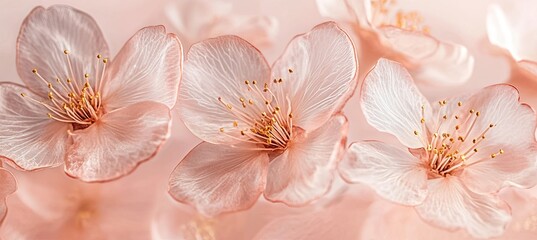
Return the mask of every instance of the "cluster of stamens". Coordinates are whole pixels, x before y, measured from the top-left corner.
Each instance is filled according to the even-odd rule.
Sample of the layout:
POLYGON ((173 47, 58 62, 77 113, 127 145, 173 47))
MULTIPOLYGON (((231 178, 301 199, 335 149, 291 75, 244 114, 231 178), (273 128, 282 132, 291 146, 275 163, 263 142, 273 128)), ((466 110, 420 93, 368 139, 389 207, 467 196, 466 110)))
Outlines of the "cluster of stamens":
POLYGON ((46 84, 49 90, 47 98, 40 100, 29 97, 26 93, 21 93, 21 96, 26 98, 35 103, 44 106, 49 112, 48 117, 57 121, 74 124, 75 129, 84 128, 97 121, 102 114, 102 103, 101 92, 105 70, 108 59, 104 58, 100 55, 97 55, 97 66, 102 66, 97 72, 96 76, 90 76, 87 72, 83 76, 84 82, 77 79, 74 73, 68 50, 65 50, 64 53, 68 67, 68 71, 69 77, 65 79, 56 78, 55 81, 49 81, 42 76, 36 68, 31 70, 39 80, 46 84), (90 77, 95 77, 95 86, 92 86, 89 81, 90 77))
POLYGON ((403 29, 412 31, 416 31, 425 33, 429 33, 429 28, 426 26, 424 24, 422 15, 415 11, 409 11, 405 12, 400 10, 395 13, 394 19, 391 18, 390 14, 390 8, 395 4, 395 0, 371 0, 372 13, 373 19, 373 24, 377 26, 391 25, 403 29))
MULTIPOLYGON (((226 134, 243 142, 262 144, 266 147, 261 150, 281 150, 286 148, 288 143, 292 136, 293 131, 292 126, 292 121, 293 115, 291 111, 291 104, 288 98, 283 99, 276 97, 274 90, 278 89, 271 90, 271 87, 277 87, 283 83, 283 79, 273 79, 273 84, 266 83, 260 84, 255 80, 251 81, 245 79, 244 83, 246 86, 245 90, 250 93, 251 98, 240 97, 233 101, 227 101, 221 97, 217 99, 227 111, 238 119, 234 121, 228 126, 222 127, 218 130, 223 134, 226 134), (241 134, 237 136, 232 132, 237 132, 241 134), (284 111, 281 106, 286 106, 284 111)), ((289 73, 294 72, 290 68, 289 73)))
MULTIPOLYGON (((495 126, 492 122, 484 129, 480 131, 476 129, 476 123, 481 114, 480 112, 473 109, 463 112, 459 111, 460 115, 440 115, 439 109, 439 120, 436 129, 430 129, 426 123, 425 114, 425 107, 422 106, 421 130, 414 130, 414 135, 416 135, 424 145, 428 167, 435 176, 446 176, 468 166, 484 160, 483 158, 469 160, 479 151, 478 146, 486 140, 485 134, 495 126), (457 124, 451 129, 440 132, 442 125, 451 123, 455 120, 457 124)), ((490 158, 494 158, 505 152, 502 148, 498 152, 490 153, 490 158)), ((445 101, 439 101, 440 109, 448 103, 445 101)), ((462 102, 458 102, 457 106, 462 108, 462 102)))

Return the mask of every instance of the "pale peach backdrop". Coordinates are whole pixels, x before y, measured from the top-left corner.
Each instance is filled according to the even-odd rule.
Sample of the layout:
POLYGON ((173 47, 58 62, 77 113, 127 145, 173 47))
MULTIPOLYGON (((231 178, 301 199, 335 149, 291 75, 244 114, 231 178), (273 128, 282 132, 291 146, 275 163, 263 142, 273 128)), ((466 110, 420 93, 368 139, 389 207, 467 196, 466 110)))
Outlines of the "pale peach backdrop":
MULTIPOLYGON (((180 233, 186 224, 207 222, 188 207, 173 202, 166 192, 168 178, 174 167, 185 154, 200 141, 191 134, 175 115, 171 138, 154 159, 141 165, 133 174, 114 182, 105 184, 83 184, 66 176, 61 169, 46 170, 32 173, 22 173, 12 169, 19 182, 19 191, 8 199, 9 213, 0 235, 6 239, 33 239, 34 232, 51 232, 49 236, 69 238, 75 236, 76 227, 58 226, 60 219, 71 219, 75 217, 62 212, 76 212, 79 207, 74 199, 87 199, 98 214, 83 224, 99 226, 91 229, 101 229, 102 233, 92 233, 87 239, 99 239, 99 234, 113 238, 122 237, 129 239, 169 238, 180 233), (53 235, 54 230, 71 229, 72 233, 53 235)), ((433 100, 442 98, 461 91, 471 91, 490 84, 508 82, 513 84, 521 89, 522 101, 537 107, 537 85, 514 70, 515 78, 511 79, 511 61, 487 42, 485 25, 487 5, 494 1, 478 0, 472 1, 462 0, 442 1, 420 0, 399 0, 397 6, 407 10, 418 10, 423 16, 433 35, 440 39, 466 45, 475 58, 475 70, 467 84, 455 87, 420 86, 425 95, 433 100)), ((25 1, 1 0, 0 8, 0 80, 21 83, 15 68, 15 43, 21 22, 31 9, 38 5, 65 4, 71 5, 93 16, 101 28, 110 47, 112 57, 117 53, 126 40, 140 28, 150 25, 165 25, 170 33, 175 31, 165 16, 164 9, 169 0, 139 0, 121 1, 113 0, 73 1, 25 1)), ((294 35, 307 31, 316 24, 326 21, 319 14, 314 0, 231 0, 234 4, 234 12, 241 14, 275 16, 279 23, 279 30, 273 46, 261 49, 270 63, 276 59, 294 35)), ((269 222, 280 217, 309 211, 316 206, 300 209, 290 209, 281 204, 270 204, 262 200, 252 209, 242 213, 232 214, 209 221, 222 239, 251 239, 269 222)), ((345 224, 356 222, 355 230, 361 227, 360 221, 368 214, 375 216, 375 212, 360 206, 368 206, 375 197, 372 192, 360 186, 346 186, 338 180, 327 200, 344 190, 349 190, 342 203, 353 208, 350 216, 343 214, 345 224)), ((350 121, 349 142, 366 139, 394 141, 393 137, 378 133, 363 120, 356 93, 344 109, 350 121)), ((373 66, 375 59, 362 59, 359 67, 361 78, 373 66)), ((377 199, 374 206, 389 211, 396 207, 377 199)), ((383 239, 375 237, 382 229, 369 228, 373 233, 364 239, 383 239)), ((358 53, 365 51, 376 51, 373 49, 359 49, 358 53)), ((413 221, 418 221, 411 211, 413 221)))

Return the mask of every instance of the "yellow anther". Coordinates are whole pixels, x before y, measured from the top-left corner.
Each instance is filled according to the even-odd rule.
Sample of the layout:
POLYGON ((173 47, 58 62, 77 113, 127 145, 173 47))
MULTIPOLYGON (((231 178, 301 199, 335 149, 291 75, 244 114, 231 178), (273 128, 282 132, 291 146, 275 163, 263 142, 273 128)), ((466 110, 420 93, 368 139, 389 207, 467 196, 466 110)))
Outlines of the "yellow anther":
POLYGON ((418 136, 417 135, 419 134, 418 131, 414 130, 413 134, 414 132, 414 135, 418 136))
POLYGON ((89 78, 89 74, 87 73, 85 73, 84 76, 85 78, 89 78))
POLYGON ((26 94, 24 93, 19 94, 23 97, 26 97, 26 94))
POLYGON ((289 73, 293 73, 293 70, 290 68, 288 69, 289 73))
POLYGON ((494 127, 494 124, 490 124, 489 126, 490 128, 494 127))
POLYGON ((103 60, 103 64, 104 62, 106 64, 108 61, 107 57, 106 59, 105 57, 103 60))
POLYGON ((275 108, 276 113, 278 111, 280 111, 280 109, 277 105, 275 108))
POLYGON ((256 79, 255 81, 254 79, 252 82, 253 85, 256 85, 257 83, 256 79))
POLYGON ((278 79, 278 83, 281 83, 283 81, 280 77, 280 79, 278 79))
POLYGON ((238 122, 236 121, 233 122, 233 127, 237 127, 238 126, 238 122))
POLYGON ((66 54, 66 55, 70 53, 68 50, 64 50, 64 54, 66 54))
POLYGON ((250 82, 247 80, 245 80, 245 84, 248 85, 249 85, 250 82))
POLYGON ((99 53, 97 56, 98 60, 99 59, 102 57, 99 53))
POLYGON ((459 101, 457 104, 460 108, 462 106, 462 102, 459 101))
POLYGON ((53 93, 51 92, 48 93, 48 97, 51 101, 53 98, 53 93))
POLYGON ((224 128, 220 128, 219 130, 220 132, 224 132, 224 128))
POLYGON ((245 134, 245 132, 241 130, 240 132, 243 137, 245 134))
POLYGON ((66 79, 67 83, 71 83, 71 79, 68 78, 66 79))
POLYGON ((33 68, 35 69, 32 69, 32 73, 35 73, 33 74, 37 73, 37 69, 33 68))
POLYGON ((289 113, 289 118, 293 118, 293 114, 291 113, 289 113))
POLYGON ((504 152, 503 148, 502 150, 501 148, 499 151, 500 154, 503 154, 504 152))
POLYGON ((254 103, 252 99, 248 100, 249 105, 250 104, 253 104, 254 103))
POLYGON ((476 148, 473 149, 474 152, 478 152, 478 149, 476 148))
POLYGON ((244 102, 245 101, 244 98, 240 97, 239 100, 240 102, 244 102))
POLYGON ((447 115, 443 115, 442 119, 443 118, 445 121, 447 119, 447 115))
POLYGON ((475 111, 476 110, 473 109, 469 110, 469 113, 473 114, 475 111))
POLYGON ((476 113, 476 116, 480 116, 480 112, 478 110, 476 113))
POLYGON ((52 114, 51 113, 47 113, 47 116, 50 118, 52 118, 52 114))
POLYGON ((491 158, 495 158, 496 156, 496 154, 491 154, 491 158))
POLYGON ((455 127, 456 130, 459 130, 460 128, 459 124, 458 126, 457 124, 455 127))
POLYGON ((425 123, 425 119, 423 118, 421 118, 421 123, 425 123))

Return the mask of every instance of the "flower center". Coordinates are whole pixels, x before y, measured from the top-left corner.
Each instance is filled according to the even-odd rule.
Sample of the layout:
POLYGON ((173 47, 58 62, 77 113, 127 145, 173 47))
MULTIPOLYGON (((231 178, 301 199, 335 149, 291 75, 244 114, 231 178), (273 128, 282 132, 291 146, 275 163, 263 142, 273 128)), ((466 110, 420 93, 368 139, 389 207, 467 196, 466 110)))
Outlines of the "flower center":
MULTIPOLYGON (((244 81, 246 94, 235 99, 225 99, 218 97, 219 101, 225 109, 231 113, 237 119, 228 126, 221 127, 219 131, 243 142, 261 144, 265 147, 259 150, 283 150, 287 148, 289 140, 293 137, 292 113, 290 101, 287 96, 282 97, 281 86, 284 80, 280 79, 273 79, 273 84, 265 83, 261 87, 256 80, 251 81, 247 80, 244 81), (270 88, 275 86, 275 90, 270 88), (247 94, 250 98, 245 97, 247 94)), ((288 72, 293 73, 292 68, 288 72)))
MULTIPOLYGON (((432 127, 426 124, 425 113, 425 107, 422 106, 421 130, 414 130, 414 135, 416 135, 424 145, 425 153, 424 157, 426 164, 430 171, 432 177, 444 177, 458 172, 466 167, 488 159, 488 157, 476 156, 478 152, 478 147, 486 141, 486 134, 496 125, 492 123, 484 127, 476 127, 478 118, 482 117, 480 112, 473 109, 466 111, 462 110, 449 113, 446 110, 443 116, 440 111, 446 106, 447 102, 444 100, 439 102, 440 107, 437 118, 436 127, 432 127)), ((500 148, 498 152, 490 153, 490 158, 494 158, 505 152, 500 148)), ((457 107, 462 108, 462 102, 457 102, 457 107)))
POLYGON ((392 15, 390 8, 395 6, 395 0, 371 0, 372 16, 372 24, 377 27, 386 26, 395 26, 405 30, 421 32, 425 33, 429 33, 429 27, 424 25, 422 15, 415 11, 409 11, 405 12, 400 10, 395 13, 395 17, 390 16, 392 15))
POLYGON ((55 84, 47 80, 40 74, 36 68, 32 70, 36 77, 49 87, 48 97, 42 100, 35 99, 28 96, 24 93, 21 93, 21 96, 26 98, 33 102, 46 108, 49 112, 47 113, 48 117, 57 121, 68 123, 72 124, 75 130, 85 128, 97 121, 103 113, 102 106, 101 91, 104 74, 108 60, 107 57, 103 59, 101 55, 97 55, 98 67, 96 76, 90 76, 87 72, 82 76, 85 81, 79 81, 74 74, 72 64, 69 56, 70 52, 67 50, 64 51, 69 72, 69 77, 65 79, 56 78, 55 84), (90 84, 90 77, 94 77, 95 81, 94 85, 90 84))

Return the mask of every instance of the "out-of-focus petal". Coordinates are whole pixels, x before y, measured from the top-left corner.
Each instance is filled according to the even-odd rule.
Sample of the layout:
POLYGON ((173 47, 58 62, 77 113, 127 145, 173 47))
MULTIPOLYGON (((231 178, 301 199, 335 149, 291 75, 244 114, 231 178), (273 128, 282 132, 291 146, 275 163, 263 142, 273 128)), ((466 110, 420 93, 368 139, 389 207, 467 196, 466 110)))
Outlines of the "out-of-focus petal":
POLYGON ((98 121, 88 128, 76 131, 72 134, 73 144, 68 150, 65 169, 69 175, 87 182, 106 181, 121 177, 133 171, 139 164, 152 158, 157 152, 163 142, 168 138, 171 119, 169 110, 165 105, 154 102, 140 102, 104 115, 98 121))
POLYGON ((6 158, 21 168, 28 170, 32 170, 47 167, 55 167, 64 163, 64 155, 70 143, 70 139, 68 133, 72 128, 70 124, 62 123, 49 118, 47 114, 48 110, 44 107, 32 101, 31 98, 38 100, 42 99, 31 92, 26 88, 16 84, 10 83, 0 83, 0 127, 0 158, 6 158), (22 98, 21 93, 27 95, 22 98))
POLYGON ((256 201, 265 188, 269 159, 267 154, 259 151, 254 151, 247 148, 256 148, 256 145, 242 145, 239 147, 232 147, 224 145, 216 145, 205 142, 203 142, 192 150, 179 164, 175 169, 170 179, 169 186, 169 192, 178 201, 190 204, 196 207, 198 211, 208 216, 213 216, 221 213, 242 210, 250 208, 256 201))
POLYGON ((407 61, 415 66, 414 73, 414 77, 432 85, 456 85, 461 84, 467 81, 473 73, 474 59, 465 46, 446 42, 441 42, 429 35, 421 32, 406 30, 391 26, 386 26, 378 29, 394 50, 403 54, 407 61))
POLYGON ((212 0, 173 0, 165 9, 166 15, 173 25, 178 31, 181 36, 190 43, 208 38, 210 33, 210 26, 217 23, 219 19, 231 13, 232 7, 232 3, 224 1, 212 0))
POLYGON ((278 23, 276 18, 268 16, 244 15, 237 14, 232 12, 232 3, 224 1, 212 0, 175 0, 166 7, 166 15, 173 25, 178 31, 182 38, 186 41, 185 46, 209 38, 224 35, 236 35, 244 39, 258 47, 270 45, 275 38, 278 28, 278 23))
POLYGON ((146 101, 152 101, 164 104, 171 109, 174 105, 176 101, 181 74, 182 56, 182 47, 177 37, 173 34, 167 34, 164 26, 156 26, 154 27, 146 27, 136 33, 125 45, 111 64, 107 72, 108 76, 103 95, 103 100, 108 111, 110 111, 136 103, 146 101))
MULTIPOLYGON (((223 36, 201 42, 192 46, 185 60, 183 76, 180 86, 177 108, 182 119, 187 127, 191 130, 193 134, 205 141, 212 143, 224 143, 229 144, 237 142, 236 138, 220 132, 220 128, 233 125, 236 120, 239 128, 247 126, 235 113, 229 110, 242 109, 240 98, 258 100, 259 96, 253 91, 249 91, 245 81, 252 82, 256 80, 261 88, 269 81, 270 75, 269 67, 264 58, 258 50, 243 39, 233 36, 223 36), (225 104, 233 108, 229 109, 225 104)), ((240 130, 230 134, 240 135, 240 130)), ((256 101, 255 104, 264 104, 256 101)))
POLYGON ((278 22, 275 17, 263 16, 236 16, 232 15, 221 19, 214 24, 211 29, 211 35, 208 37, 214 37, 226 34, 236 35, 244 39, 258 47, 266 46, 270 46, 276 36, 278 29, 278 22))
MULTIPOLYGON (((354 53, 353 45, 349 37, 333 22, 327 22, 314 27, 310 32, 296 37, 290 42, 285 52, 273 67, 272 79, 283 79, 281 83, 273 83, 274 88, 284 88, 280 92, 280 99, 290 98, 293 117, 293 124, 309 131, 316 129, 323 124, 336 112, 340 110, 354 91, 357 82, 355 78, 358 63, 354 53)), ((290 106, 281 106, 284 112, 290 106)))
POLYGON ((367 0, 336 0, 338 1, 330 0, 317 0, 317 6, 320 14, 324 17, 328 17, 338 21, 341 21, 353 24, 358 24, 362 26, 370 26, 370 22, 372 18, 371 14, 371 1, 367 0))
POLYGON ((416 209, 423 219, 437 226, 448 229, 453 229, 464 228, 473 236, 481 238, 486 238, 498 236, 502 234, 507 224, 511 219, 509 207, 495 195, 489 194, 482 195, 474 193, 470 190, 456 177, 451 177, 447 177, 430 180, 428 183, 429 192, 427 197, 421 205, 416 206, 416 209))
POLYGON ((346 193, 326 206, 322 206, 303 213, 285 216, 275 219, 265 226, 253 239, 258 240, 292 239, 301 240, 323 240, 327 239, 350 240, 357 240, 360 235, 362 223, 366 221, 365 215, 372 201, 361 196, 357 196, 346 193))
MULTIPOLYGON (((530 187, 537 183, 535 176, 537 172, 537 145, 535 139, 535 130, 537 125, 535 112, 529 105, 520 103, 518 90, 512 86, 503 84, 488 87, 476 93, 462 104, 481 112, 480 116, 475 121, 472 130, 468 135, 467 139, 476 139, 492 124, 492 128, 486 132, 486 138, 478 144, 479 151, 471 158, 462 174, 465 182, 470 189, 475 192, 494 192, 500 189, 505 183, 509 183, 524 187, 530 187), (501 148, 504 154, 498 154, 501 148), (492 159, 491 154, 497 155, 492 159)), ((466 145, 473 145, 470 141, 466 145)))
POLYGON ((439 48, 440 42, 432 37, 424 33, 416 31, 412 31, 389 25, 387 26, 383 26, 377 29, 384 38, 383 39, 387 41, 393 49, 413 59, 425 59, 429 57, 435 53, 439 48))
POLYGON ((348 127, 347 119, 342 115, 336 115, 318 129, 303 136, 295 136, 296 142, 292 142, 288 150, 271 161, 269 168, 265 197, 271 201, 283 202, 292 206, 303 205, 324 195, 329 189, 332 183, 336 167, 344 152, 348 127))
POLYGON ((537 27, 534 23, 537 19, 536 10, 537 12, 537 2, 529 0, 521 1, 523 0, 509 3, 509 5, 501 6, 497 4, 490 5, 487 17, 487 30, 489 41, 493 44, 505 49, 509 52, 516 61, 525 60, 537 61, 537 46, 535 43, 537 40, 537 27))
POLYGON ((430 56, 424 59, 414 60, 421 65, 414 70, 415 76, 417 78, 424 82, 434 85, 461 85, 469 80, 473 73, 475 60, 466 47, 462 45, 444 42, 441 42, 436 51, 430 56))
POLYGON ((405 68, 398 63, 385 59, 380 59, 375 67, 367 76, 363 83, 361 93, 361 105, 367 122, 380 131, 390 133, 397 137, 399 141, 409 148, 419 148, 424 146, 419 137, 415 135, 414 131, 424 134, 421 118, 432 119, 432 117, 428 117, 431 113, 431 108, 429 103, 421 93, 413 82, 412 78, 405 68))
POLYGON ((15 192, 17 188, 17 185, 15 179, 11 173, 5 169, 0 167, 0 227, 3 222, 7 213, 7 209, 5 201, 5 198, 9 195, 15 192))
POLYGON ((517 62, 520 67, 525 70, 529 73, 534 77, 537 77, 537 62, 529 61, 520 61, 518 62, 517 62))
MULTIPOLYGON (((39 73, 46 81, 53 82, 58 78, 64 81, 68 79, 79 82, 79 86, 83 85, 85 73, 95 75, 95 67, 98 63, 97 54, 108 56, 108 47, 99 28, 94 20, 89 15, 71 7, 63 5, 55 5, 46 9, 42 7, 35 7, 23 22, 17 41, 17 70, 23 82, 33 91, 44 97, 50 91, 45 83, 32 73, 32 69, 37 69, 39 73), (71 73, 65 52, 68 49, 72 68, 71 73)), ((94 86, 95 78, 89 77, 90 84, 94 86)))
POLYGON ((407 205, 416 205, 421 203, 427 195, 427 173, 420 160, 406 150, 400 149, 381 142, 360 142, 351 144, 346 156, 339 166, 339 170, 343 178, 347 181, 364 183, 371 187, 380 195, 388 200, 407 205))

